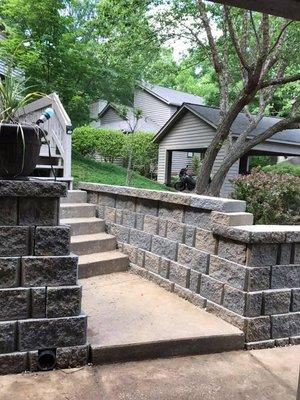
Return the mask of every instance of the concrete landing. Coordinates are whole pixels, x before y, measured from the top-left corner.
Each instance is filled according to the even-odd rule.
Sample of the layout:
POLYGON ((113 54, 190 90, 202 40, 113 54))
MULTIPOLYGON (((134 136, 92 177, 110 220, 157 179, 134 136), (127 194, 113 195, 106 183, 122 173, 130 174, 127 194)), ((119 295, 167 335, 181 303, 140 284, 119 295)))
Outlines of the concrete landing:
POLYGON ((188 302, 150 282, 138 276, 124 272, 84 279, 80 281, 83 286, 83 310, 88 316, 88 340, 92 347, 92 363, 100 363, 116 361, 139 360, 139 359, 192 354, 202 354, 241 349, 244 344, 244 337, 240 330, 194 306, 188 302))

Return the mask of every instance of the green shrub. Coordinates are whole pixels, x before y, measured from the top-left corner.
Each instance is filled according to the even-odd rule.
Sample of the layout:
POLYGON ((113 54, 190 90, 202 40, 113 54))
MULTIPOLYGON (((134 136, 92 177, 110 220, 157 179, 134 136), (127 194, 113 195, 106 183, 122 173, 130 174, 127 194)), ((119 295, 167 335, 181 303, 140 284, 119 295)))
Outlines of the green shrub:
POLYGON ((92 156, 95 154, 97 147, 97 139, 98 129, 88 126, 81 126, 83 127, 76 128, 73 133, 72 138, 72 147, 75 152, 84 156, 92 156))
POLYGON ((297 219, 299 223, 300 199, 300 178, 295 178, 295 176, 288 174, 265 173, 254 169, 250 175, 244 176, 240 176, 232 181, 234 189, 232 197, 236 199, 247 201, 247 211, 254 214, 255 223, 260 224, 297 224, 297 219))
POLYGON ((126 136, 126 142, 123 148, 122 153, 125 159, 126 164, 127 164, 131 151, 132 153, 132 169, 137 171, 144 176, 148 176, 151 166, 152 165, 157 163, 158 153, 158 145, 153 143, 154 134, 150 133, 140 132, 136 132, 126 136))
POLYGON ((277 163, 277 157, 271 156, 265 156, 259 155, 257 156, 251 156, 249 162, 250 170, 254 169, 252 168, 260 167, 269 166, 277 163))
POLYGON ((295 176, 300 177, 300 165, 296 165, 285 163, 279 163, 281 164, 272 165, 264 167, 262 169, 263 172, 273 172, 279 174, 290 174, 295 176))
POLYGON ((112 129, 97 129, 97 138, 96 142, 97 152, 103 157, 104 161, 108 162, 112 162, 118 157, 122 155, 122 150, 125 144, 126 136, 120 131, 112 129))
POLYGON ((84 126, 75 129, 73 134, 72 141, 73 150, 79 154, 86 156, 93 157, 97 153, 103 157, 104 161, 113 162, 116 157, 122 156, 122 150, 124 146, 126 138, 124 134, 117 130, 109 129, 95 128, 88 126, 84 126))

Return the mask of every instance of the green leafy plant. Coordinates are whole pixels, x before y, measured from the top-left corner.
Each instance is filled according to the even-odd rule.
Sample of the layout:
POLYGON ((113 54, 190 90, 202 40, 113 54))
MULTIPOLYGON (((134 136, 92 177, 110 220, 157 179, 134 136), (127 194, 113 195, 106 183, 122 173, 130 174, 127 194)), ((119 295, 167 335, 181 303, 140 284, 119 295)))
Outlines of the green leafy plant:
POLYGON ((245 176, 241 176, 231 181, 234 188, 232 195, 233 198, 247 201, 247 211, 253 213, 254 217, 255 223, 260 224, 295 224, 299 223, 300 202, 300 178, 289 174, 264 173, 256 169, 249 175, 245 176))
POLYGON ((300 165, 295 165, 287 163, 282 163, 278 164, 264 167, 262 169, 263 172, 271 172, 279 174, 290 174, 295 176, 300 177, 300 165))
POLYGON ((143 132, 136 132, 126 136, 126 141, 124 146, 122 150, 122 154, 125 158, 126 161, 131 154, 132 158, 132 169, 139 172, 142 176, 148 176, 150 171, 151 167, 157 163, 158 153, 158 146, 152 142, 155 134, 143 132))
POLYGON ((96 153, 97 143, 97 139, 98 129, 88 126, 81 126, 83 127, 76 128, 73 133, 72 138, 72 146, 74 151, 81 155, 86 156, 92 157, 96 153))
POLYGON ((12 73, 12 69, 9 67, 7 73, 4 80, 0 80, 0 122, 5 123, 14 123, 18 122, 18 113, 20 109, 21 109, 31 102, 42 96, 42 94, 38 92, 28 92, 33 86, 27 86, 28 80, 23 77, 14 77, 12 73))
POLYGON ((102 157, 104 161, 109 162, 113 162, 118 157, 122 155, 122 149, 126 140, 126 136, 120 131, 112 129, 97 129, 97 133, 96 144, 97 151, 102 157))

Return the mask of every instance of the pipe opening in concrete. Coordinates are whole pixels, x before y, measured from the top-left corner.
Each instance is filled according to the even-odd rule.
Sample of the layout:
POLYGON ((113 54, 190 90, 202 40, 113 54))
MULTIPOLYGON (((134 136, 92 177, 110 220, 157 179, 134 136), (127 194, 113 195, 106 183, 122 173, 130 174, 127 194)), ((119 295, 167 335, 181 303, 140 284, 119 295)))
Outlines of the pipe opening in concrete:
POLYGON ((48 371, 53 370, 56 364, 56 349, 47 349, 43 350, 39 350, 38 355, 38 360, 37 365, 38 363, 38 369, 42 371, 48 371))

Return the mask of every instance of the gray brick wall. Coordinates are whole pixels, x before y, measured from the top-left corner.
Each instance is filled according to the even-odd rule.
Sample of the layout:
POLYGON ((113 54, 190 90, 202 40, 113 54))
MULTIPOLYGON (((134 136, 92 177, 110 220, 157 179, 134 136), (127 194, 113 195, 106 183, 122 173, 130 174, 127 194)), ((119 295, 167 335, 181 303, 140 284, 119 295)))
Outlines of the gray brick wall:
POLYGON ((298 315, 300 311, 300 235, 294 227, 282 229, 252 229, 253 215, 245 212, 241 204, 212 198, 131 188, 111 187, 107 185, 83 184, 81 188, 88 191, 99 209, 108 226, 109 232, 116 235, 125 252, 129 255, 132 271, 148 278, 199 306, 203 307, 244 331, 248 348, 268 347, 285 343, 296 343, 300 334, 298 315), (117 217, 114 219, 105 215, 115 215, 111 208, 115 208, 117 217), (281 321, 285 327, 280 328, 281 321))

